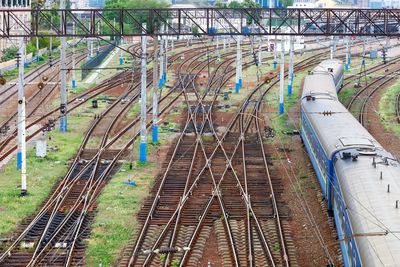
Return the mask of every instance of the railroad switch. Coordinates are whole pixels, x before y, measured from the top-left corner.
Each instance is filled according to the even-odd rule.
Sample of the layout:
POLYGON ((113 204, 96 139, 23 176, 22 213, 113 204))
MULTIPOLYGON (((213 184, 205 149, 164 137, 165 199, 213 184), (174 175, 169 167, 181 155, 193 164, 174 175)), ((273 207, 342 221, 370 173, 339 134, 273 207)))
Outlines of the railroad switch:
POLYGON ((143 250, 143 253, 146 254, 153 254, 151 253, 158 254, 167 254, 174 253, 182 251, 189 251, 190 249, 190 247, 164 247, 166 248, 162 248, 153 250, 149 249, 147 250, 143 250))

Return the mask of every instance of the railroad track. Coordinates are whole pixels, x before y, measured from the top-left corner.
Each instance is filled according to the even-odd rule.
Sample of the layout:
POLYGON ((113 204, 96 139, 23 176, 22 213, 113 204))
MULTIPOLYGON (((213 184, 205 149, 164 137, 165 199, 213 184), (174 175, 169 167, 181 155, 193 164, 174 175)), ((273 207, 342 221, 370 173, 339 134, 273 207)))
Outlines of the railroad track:
MULTIPOLYGON (((124 113, 139 97, 138 86, 130 88, 104 112, 95 120, 86 135, 82 145, 68 173, 53 192, 52 196, 43 204, 39 213, 31 220, 29 224, 22 227, 20 235, 0 258, 5 266, 47 265, 67 265, 79 263, 82 259, 84 248, 81 242, 82 238, 86 237, 92 216, 92 211, 95 207, 94 202, 102 187, 106 184, 108 176, 116 164, 118 159, 127 148, 132 145, 139 132, 117 152, 112 160, 107 162, 102 161, 102 156, 108 148, 130 129, 139 122, 138 118, 118 132, 116 136, 110 137, 111 130, 115 125, 120 114, 124 113), (98 151, 90 160, 82 161, 82 156, 92 134, 101 121, 105 122, 107 129, 98 147, 98 151), (15 248, 27 244, 35 246, 31 251, 15 251, 15 248), (119 108, 117 116, 113 116, 112 121, 103 120, 114 108, 119 108), (128 99, 129 104, 119 105, 123 99, 128 99)), ((176 87, 160 99, 160 104, 169 101, 160 111, 160 116, 178 99, 179 95, 171 100, 169 97, 176 87)), ((148 127, 152 126, 150 120, 148 127)))
MULTIPOLYGON (((45 88, 39 89, 39 88, 27 99, 26 103, 26 107, 27 111, 26 114, 26 118, 31 118, 46 101, 48 102, 51 95, 55 92, 58 87, 58 83, 52 84, 47 84, 58 80, 59 74, 55 69, 51 74, 49 78, 44 87, 45 88)), ((12 133, 7 135, 6 135, 0 143, 0 152, 3 151, 6 146, 16 134, 17 129, 16 124, 17 110, 12 115, 2 122, 0 128, 4 128, 8 126, 8 133, 12 133), (14 126, 10 125, 11 121, 15 121, 14 126)), ((35 79, 46 72, 51 67, 47 67, 37 75, 31 78, 31 82, 35 79)), ((85 58, 85 53, 80 53, 77 57, 77 65, 85 58)), ((18 91, 14 91, 9 97, 3 101, 0 105, 4 105, 6 100, 11 98, 18 91)), ((67 66, 73 63, 71 61, 67 62, 67 66)), ((13 84, 8 90, 12 89, 14 86, 13 84)), ((48 65, 46 64, 39 66, 42 67, 48 65)), ((37 72, 33 72, 30 74, 34 74, 37 72)), ((28 128, 31 126, 27 126, 27 130, 28 128)))
MULTIPOLYGON (((8 135, 0 142, 0 152, 4 151, 7 146, 9 145, 12 140, 16 138, 16 127, 8 131, 12 133, 8 135)), ((38 124, 39 122, 43 122, 45 118, 59 110, 59 107, 54 110, 49 112, 45 115, 36 120, 32 123, 28 123, 26 128, 28 129, 34 125, 38 124)), ((139 44, 136 44, 129 47, 128 50, 135 54, 140 53, 141 49, 139 44)), ((14 151, 16 150, 16 146, 13 146, 0 156, 0 160, 4 159, 14 151)), ((43 129, 47 126, 43 125, 40 128, 27 137, 27 141, 31 139, 43 129)), ((196 40, 192 42, 202 45, 204 49, 214 47, 214 45, 204 46, 203 41, 201 40, 196 40)), ((15 117, 16 113, 14 113, 14 116, 5 121, 0 128, 2 128, 8 124, 11 121, 13 117, 15 117)), ((42 102, 40 100, 35 106, 32 113, 37 110, 42 102)), ((186 46, 186 42, 176 44, 177 48, 186 46)), ((92 90, 89 90, 89 94, 99 88, 97 87, 92 90)), ((98 94, 93 95, 95 96, 89 97, 91 96, 85 98, 88 100, 98 95, 98 94)), ((75 109, 75 107, 69 107, 69 111, 75 109)), ((58 117, 53 117, 55 118, 50 118, 54 121, 58 119, 58 117)), ((34 96, 38 94, 42 90, 38 90, 34 96)), ((54 86, 50 91, 52 92, 56 86, 54 86)), ((76 98, 81 98, 87 95, 85 94, 80 97, 76 98)), ((242 45, 248 45, 251 43, 245 43, 242 45)), ((194 49, 189 49, 186 53, 191 51, 194 49)), ((44 67, 44 64, 38 68, 44 67)), ((185 53, 181 52, 176 55, 185 53)), ((100 89, 102 93, 105 91, 100 89)), ((68 101, 69 105, 72 101, 68 101)), ((232 47, 233 47, 237 44, 233 44, 232 47)), ((267 49, 263 48, 264 52, 267 49)), ((48 94, 45 95, 47 98, 48 94)))
MULTIPOLYGON (((83 259, 84 247, 82 241, 88 234, 92 217, 92 212, 95 207, 95 201, 103 186, 107 183, 109 175, 125 150, 132 145, 138 135, 138 133, 125 144, 123 148, 116 151, 112 160, 104 161, 102 157, 107 150, 123 135, 140 120, 136 119, 111 138, 110 133, 114 127, 119 116, 117 116, 110 122, 105 123, 107 129, 98 147, 98 151, 91 159, 82 161, 82 155, 93 131, 112 109, 118 106, 122 99, 127 99, 131 102, 138 98, 137 88, 131 88, 94 121, 84 140, 79 152, 65 178, 57 185, 52 194, 42 206, 38 214, 23 227, 21 233, 0 257, 0 261, 7 266, 46 265, 67 265, 80 264, 83 259), (33 245, 32 249, 20 251, 16 248, 33 245)), ((254 230, 250 230, 250 240, 262 234, 264 238, 253 244, 254 251, 258 251, 255 255, 262 253, 263 247, 272 250, 271 254, 278 254, 272 245, 265 244, 265 232, 269 224, 254 223, 257 219, 255 214, 263 214, 262 208, 256 206, 252 207, 249 201, 245 201, 248 210, 247 217, 252 221, 254 230)), ((195 108, 196 112, 191 112, 190 120, 194 126, 197 136, 203 132, 207 121, 209 122, 209 128, 214 138, 219 138, 213 126, 212 117, 207 113, 203 112, 202 118, 197 117, 199 108, 206 109, 197 89, 194 92, 198 101, 195 108), (196 127, 199 122, 202 126, 201 128, 196 127)), ((224 208, 226 206, 220 205, 224 211, 225 225, 221 219, 222 226, 214 226, 220 229, 219 234, 223 237, 227 232, 237 240, 244 225, 233 222, 229 222, 231 214, 237 213, 238 217, 243 216, 240 206, 233 206, 232 211, 224 208), (223 230, 228 225, 231 230, 223 230)), ((222 62, 217 68, 223 70, 221 75, 214 74, 208 85, 218 84, 214 94, 210 111, 216 100, 222 85, 230 79, 222 79, 229 72, 232 78, 233 68, 229 68, 229 63, 222 62), (227 65, 225 69, 221 69, 223 64, 227 65)), ((213 150, 212 155, 217 153, 213 144, 196 140, 196 144, 200 145, 207 162, 213 158, 207 158, 207 153, 213 150)), ((248 117, 241 115, 241 122, 240 131, 246 132, 254 117, 256 111, 252 111, 252 115, 248 117)), ((237 190, 238 175, 234 172, 236 180, 228 184, 228 188, 221 191, 216 190, 214 194, 221 196, 221 192, 232 192, 237 190)), ((242 160, 256 154, 257 147, 252 143, 247 143, 242 160)), ((282 262, 288 262, 283 239, 280 234, 282 245, 278 248, 282 253, 280 257, 282 262)), ((244 171, 249 176, 262 177, 256 167, 244 171)), ((99 94, 101 90, 106 91, 118 82, 104 86, 99 86, 93 95, 99 94)), ((278 214, 276 201, 270 208, 275 212, 260 217, 267 216, 271 219, 278 214)), ((178 98, 180 94, 170 101, 161 109, 160 114, 166 111, 178 98)), ((249 183, 248 190, 258 191, 260 181, 254 184, 249 183)), ((184 94, 186 103, 190 106, 186 83, 181 93, 184 94)), ((243 143, 241 135, 232 133, 228 137, 243 143)), ((257 198, 263 198, 265 195, 254 193, 254 203, 264 203, 265 199, 257 202, 257 198)), ((246 261, 246 256, 238 253, 234 261, 246 261)), ((206 61, 196 66, 199 74, 206 66, 206 61)), ((222 183, 223 179, 215 180, 210 170, 211 178, 214 182, 214 186, 217 190, 216 183, 222 183)), ((223 152, 228 144, 222 144, 225 140, 220 139, 219 146, 223 152)), ((128 108, 127 104, 116 113, 121 115, 128 108)), ((159 100, 163 102, 168 98, 169 93, 159 100)), ((256 143, 257 137, 253 132, 252 140, 256 143)), ((242 106, 242 115, 249 105, 242 106)), ((120 83, 124 78, 123 74, 119 76, 120 83)), ((282 229, 280 222, 276 227, 282 229)), ((203 100, 207 95, 207 91, 203 95, 203 100)), ((274 184, 278 181, 270 181, 270 184, 274 184)), ((228 155, 223 153, 226 160, 228 155)), ((232 248, 238 244, 231 244, 232 248)), ((148 127, 152 126, 150 120, 148 127)), ((245 194, 249 197, 249 191, 245 194)), ((273 256, 270 262, 274 262, 273 256)), ((253 162, 247 165, 252 166, 253 162)), ((252 62, 245 66, 250 66, 252 62)), ((265 152, 263 157, 265 162, 265 152)))
MULTIPOLYGON (((118 86, 122 84, 132 82, 132 76, 130 72, 125 71, 105 81, 101 84, 91 89, 84 92, 73 98, 68 101, 68 113, 73 110, 85 103, 89 100, 107 91, 111 88, 118 86), (83 99, 86 100, 82 102, 78 102, 74 99, 83 99)), ((17 146, 15 145, 6 150, 7 146, 9 147, 11 142, 17 137, 17 130, 15 126, 13 129, 9 130, 10 134, 5 138, 4 138, 0 144, 0 152, 4 152, 0 156, 0 160, 4 159, 17 149, 17 146)), ((28 123, 26 129, 28 129, 35 125, 43 123, 47 120, 51 120, 55 121, 60 117, 55 114, 59 111, 59 107, 58 107, 42 116, 30 123, 28 123)), ((43 124, 40 128, 32 133, 33 134, 27 136, 27 142, 40 132, 47 126, 43 124)), ((176 55, 172 56, 171 60, 174 58, 178 58, 181 53, 177 53, 176 55)), ((134 49, 138 45, 133 45, 128 49, 134 49)), ((4 125, 11 121, 11 117, 5 124, 4 125)), ((40 104, 39 102, 36 107, 36 110, 40 104)), ((134 77, 138 78, 138 74, 134 77)), ((54 90, 55 86, 51 89, 54 90)))
MULTIPOLYGON (((373 95, 380 90, 392 82, 397 78, 394 74, 400 71, 400 68, 392 70, 386 77, 379 77, 357 91, 355 95, 354 95, 346 106, 347 109, 350 110, 356 105, 358 99, 364 96, 361 103, 359 110, 358 119, 361 124, 365 127, 367 126, 367 119, 368 113, 367 115, 368 104, 373 95)), ((387 66, 383 65, 384 66, 380 66, 384 68, 387 66)), ((396 113, 398 110, 396 108, 396 113)), ((397 99, 398 101, 398 96, 397 99)))
MULTIPOLYGON (((45 75, 46 72, 50 70, 54 66, 59 65, 60 61, 60 57, 58 57, 54 59, 53 58, 52 65, 50 67, 50 62, 46 63, 43 64, 32 70, 28 73, 24 75, 24 77, 25 83, 29 83, 33 82, 37 79, 40 78, 45 75)), ((12 97, 18 93, 17 87, 16 79, 15 82, 9 86, 4 86, 0 87, 5 89, 0 92, 0 97, 4 97, 0 101, 0 105, 2 105, 12 97), (6 94, 9 93, 8 95, 6 94)), ((86 55, 86 50, 88 49, 81 49, 75 52, 76 53, 77 53, 79 58, 83 55, 86 55)), ((68 59, 72 56, 72 52, 66 54, 68 59)), ((68 62, 66 63, 70 65, 72 61, 68 62)), ((77 65, 80 64, 78 60, 77 65)), ((104 47, 103 45, 102 48, 104 47)))
MULTIPOLYGON (((188 108, 182 133, 169 153, 169 161, 157 179, 152 191, 153 197, 147 200, 139 215, 139 220, 142 224, 142 229, 135 242, 130 253, 126 253, 119 265, 137 266, 144 265, 156 266, 174 264, 182 266, 197 266, 201 260, 211 229, 215 229, 223 264, 228 266, 253 264, 263 266, 280 264, 288 266, 290 261, 285 242, 290 241, 290 237, 283 238, 283 227, 280 218, 289 219, 288 210, 285 205, 276 201, 275 194, 279 197, 282 190, 279 177, 271 178, 266 160, 260 127, 256 121, 260 104, 268 90, 264 91, 250 112, 245 112, 251 106, 250 101, 261 85, 250 94, 236 113, 223 134, 216 132, 217 125, 213 122, 213 108, 222 86, 230 77, 225 82, 219 83, 217 89, 211 90, 213 99, 205 100, 210 90, 205 90, 202 95, 196 88, 192 91, 188 90, 189 83, 182 76, 181 80, 185 93, 185 100, 188 108), (174 248, 174 246, 191 248, 158 258, 152 253, 148 253, 160 248, 174 248), (195 93, 197 101, 190 100, 189 92, 195 93), (211 136, 212 140, 207 141, 202 138, 211 136), (253 122, 253 128, 253 134, 249 129, 253 122)), ((303 67, 310 67, 311 60, 303 63, 303 67)), ((223 72, 228 72, 229 62, 223 72)), ((294 249, 291 243, 290 250, 292 254, 294 249)), ((274 81, 270 88, 278 82, 274 81)), ((219 81, 225 80, 218 76, 219 81)), ((295 261, 292 256, 291 261, 295 261)))

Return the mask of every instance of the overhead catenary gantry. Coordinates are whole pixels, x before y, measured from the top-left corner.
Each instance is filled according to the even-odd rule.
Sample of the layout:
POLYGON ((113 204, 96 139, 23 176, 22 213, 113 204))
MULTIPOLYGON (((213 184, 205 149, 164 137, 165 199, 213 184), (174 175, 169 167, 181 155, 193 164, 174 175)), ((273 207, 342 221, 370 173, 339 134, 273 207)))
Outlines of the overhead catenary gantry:
POLYGON ((89 37, 114 36, 119 37, 124 36, 161 35, 175 36, 194 35, 247 35, 300 35, 307 36, 324 35, 387 36, 400 36, 398 29, 400 24, 400 9, 247 9, 243 8, 237 9, 202 8, 186 9, 168 8, 166 9, 76 9, 26 10, 8 9, 0 10, 0 37, 26 37, 49 36, 57 37, 66 36, 89 37), (31 17, 31 22, 28 26, 19 18, 24 12, 31 17), (154 32, 157 24, 165 23, 167 29, 163 32, 154 32), (23 30, 18 32, 11 30, 17 25, 23 30), (76 34, 71 30, 74 22, 76 26, 76 34), (103 31, 98 30, 99 23, 103 26, 103 31), (142 23, 146 23, 148 29, 143 29, 142 23), (51 17, 58 17, 59 19, 51 21, 51 17))

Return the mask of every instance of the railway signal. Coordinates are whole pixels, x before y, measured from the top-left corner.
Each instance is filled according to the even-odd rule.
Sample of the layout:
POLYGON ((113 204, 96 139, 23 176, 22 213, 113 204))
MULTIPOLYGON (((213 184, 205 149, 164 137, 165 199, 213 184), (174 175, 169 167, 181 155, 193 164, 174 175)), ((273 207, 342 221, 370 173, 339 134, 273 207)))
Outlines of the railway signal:
POLYGON ((386 49, 384 48, 382 48, 382 52, 383 64, 386 64, 387 60, 386 62, 386 49))
POLYGON ((5 85, 6 83, 6 79, 2 77, 1 79, 0 77, 0 85, 5 85))
POLYGON ((265 76, 267 77, 264 77, 264 83, 269 84, 271 82, 271 78, 269 76, 265 76))

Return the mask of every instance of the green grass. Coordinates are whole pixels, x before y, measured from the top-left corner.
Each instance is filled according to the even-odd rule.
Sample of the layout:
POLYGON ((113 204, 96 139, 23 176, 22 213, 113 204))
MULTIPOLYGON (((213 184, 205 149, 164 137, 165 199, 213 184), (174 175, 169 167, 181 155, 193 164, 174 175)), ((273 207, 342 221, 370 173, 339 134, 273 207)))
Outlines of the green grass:
MULTIPOLYGON (((132 170, 129 170, 129 163, 125 163, 104 189, 97 201, 98 209, 94 222, 92 226, 91 237, 86 241, 88 246, 86 252, 87 262, 88 266, 96 266, 101 259, 103 266, 110 266, 115 264, 121 252, 130 240, 133 232, 138 230, 139 225, 136 219, 136 214, 140 208, 140 204, 148 194, 148 190, 153 184, 153 172, 158 168, 155 163, 148 161, 144 163, 134 161, 132 170), (134 187, 123 184, 124 180, 135 179, 136 184, 134 187)), ((154 153, 156 147, 161 144, 148 143, 148 154, 154 153)), ((165 142, 166 138, 159 138, 162 145, 165 142)), ((138 153, 138 142, 133 153, 138 153)))
POLYGON ((382 93, 381 98, 378 105, 378 113, 381 119, 381 122, 386 131, 393 131, 396 136, 400 138, 400 125, 397 120, 395 108, 396 100, 397 96, 400 91, 400 80, 397 80, 393 85, 389 87, 382 93))
POLYGON ((300 173, 299 176, 302 180, 303 179, 307 178, 307 175, 306 175, 302 173, 300 173))
POLYGON ((206 141, 210 141, 214 140, 214 137, 210 135, 211 136, 204 136, 200 137, 202 138, 202 140, 206 141))
POLYGON ((140 113, 141 109, 141 103, 138 102, 137 101, 129 111, 125 118, 125 120, 128 120, 133 118, 140 113))
POLYGON ((338 96, 341 103, 346 106, 350 101, 353 96, 354 96, 357 91, 355 88, 346 88, 342 90, 341 91, 338 96))
MULTIPOLYGON (((292 89, 292 94, 289 98, 286 94, 285 96, 284 109, 285 110, 283 114, 272 118, 272 127, 275 129, 276 135, 284 140, 291 138, 281 131, 294 131, 294 125, 288 123, 288 116, 287 111, 300 99, 301 93, 301 84, 304 78, 308 73, 308 71, 312 69, 312 66, 310 69, 302 72, 294 73, 296 74, 293 80, 292 89)), ((275 107, 278 111, 279 101, 279 83, 270 91, 272 92, 268 95, 269 101, 267 102, 269 106, 275 107)), ((285 94, 287 90, 287 78, 285 81, 285 94)))
POLYGON ((46 157, 43 159, 36 158, 35 152, 33 148, 27 149, 27 186, 28 194, 24 197, 20 197, 20 172, 16 170, 16 159, 11 160, 1 171, 0 176, 0 233, 4 235, 8 234, 14 230, 19 223, 23 222, 25 217, 35 212, 42 202, 48 195, 54 184, 61 178, 62 178, 68 169, 67 162, 73 157, 82 141, 83 137, 82 131, 88 127, 89 123, 89 119, 85 118, 69 117, 68 122, 68 133, 62 133, 58 130, 53 131, 50 135, 53 139, 47 143, 49 147, 59 146, 59 152, 48 152, 46 157))

